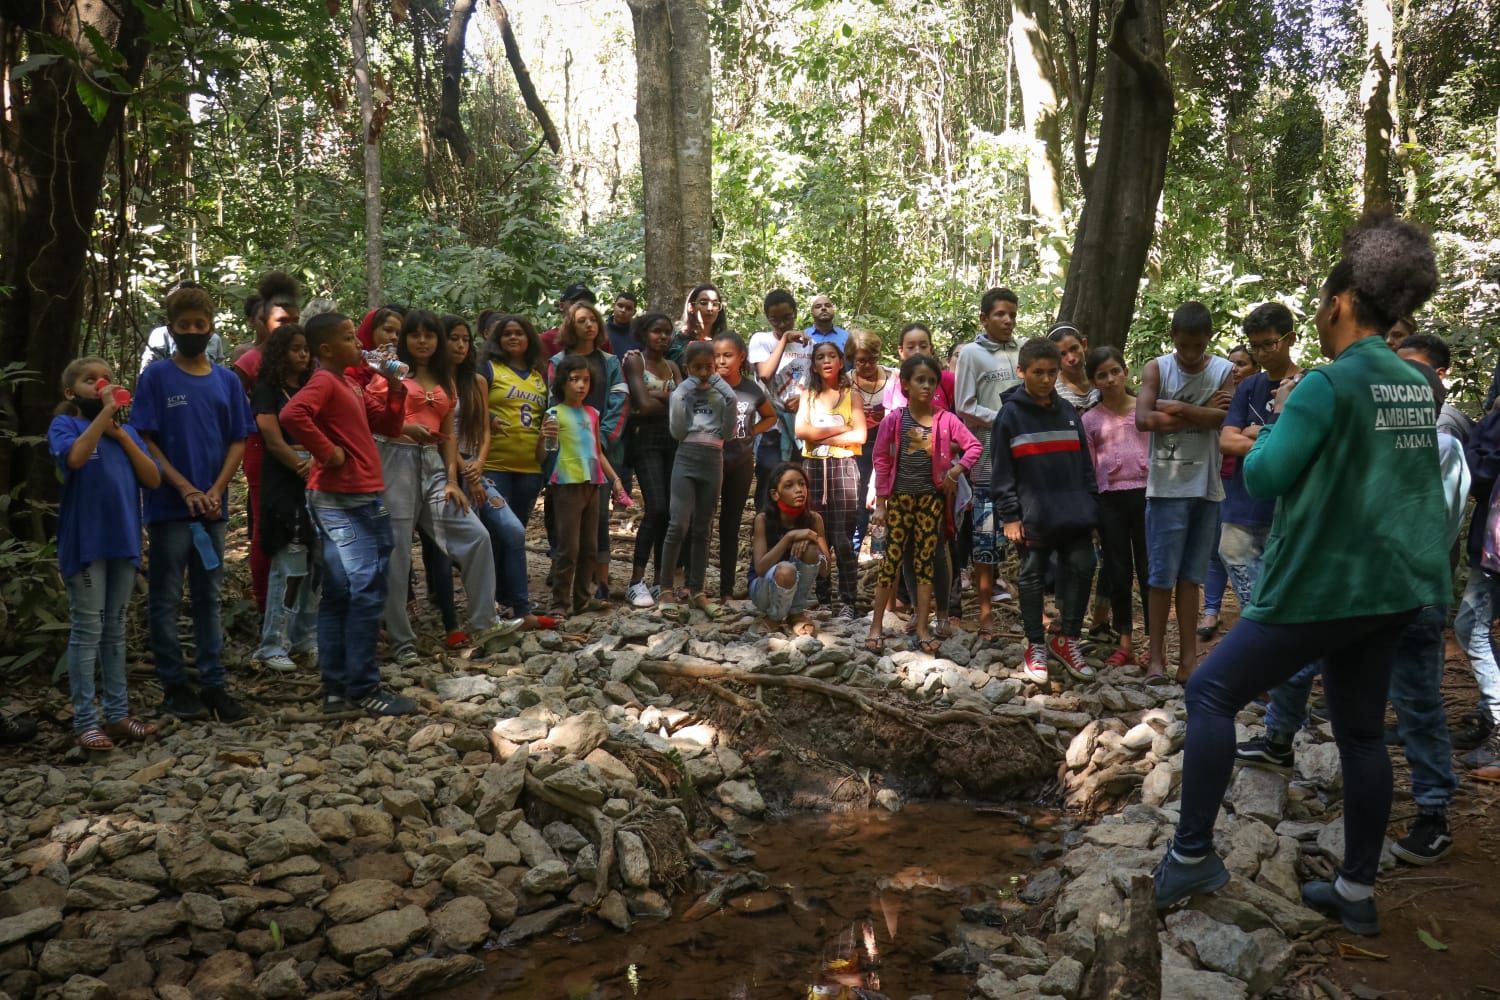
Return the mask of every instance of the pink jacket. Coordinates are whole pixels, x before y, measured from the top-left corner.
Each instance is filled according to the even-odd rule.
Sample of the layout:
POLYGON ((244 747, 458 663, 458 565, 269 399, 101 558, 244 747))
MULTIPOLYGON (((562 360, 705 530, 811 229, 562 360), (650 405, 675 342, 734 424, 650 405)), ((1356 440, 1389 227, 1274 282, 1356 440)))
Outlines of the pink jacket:
MULTIPOLYGON (((952 450, 955 443, 963 450, 957 463, 968 473, 979 460, 982 453, 982 444, 953 412, 936 408, 933 413, 933 476, 935 485, 941 487, 942 481, 953 463, 952 450)), ((893 491, 900 444, 901 421, 905 406, 887 412, 880 424, 873 454, 875 496, 888 497, 893 491)))

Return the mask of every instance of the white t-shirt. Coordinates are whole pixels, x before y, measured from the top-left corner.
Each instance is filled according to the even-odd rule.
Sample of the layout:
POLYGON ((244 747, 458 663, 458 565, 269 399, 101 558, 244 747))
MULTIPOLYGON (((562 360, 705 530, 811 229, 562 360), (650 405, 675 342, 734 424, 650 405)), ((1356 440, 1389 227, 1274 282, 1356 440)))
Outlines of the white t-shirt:
MULTIPOLYGON (((776 373, 766 383, 774 405, 780 410, 786 410, 788 400, 799 396, 807 380, 814 345, 810 341, 805 343, 788 343, 780 358, 776 373)), ((770 330, 753 334, 747 349, 747 360, 753 366, 770 359, 780 340, 780 336, 770 330)))

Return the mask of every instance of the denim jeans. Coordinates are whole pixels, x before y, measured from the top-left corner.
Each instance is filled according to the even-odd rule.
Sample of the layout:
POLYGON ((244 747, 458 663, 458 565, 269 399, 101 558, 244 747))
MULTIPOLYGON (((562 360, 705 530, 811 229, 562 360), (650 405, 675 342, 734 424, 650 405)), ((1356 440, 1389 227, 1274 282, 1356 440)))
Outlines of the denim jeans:
POLYGON ((1325 663, 1319 659, 1298 670, 1292 677, 1270 689, 1267 709, 1264 719, 1266 739, 1281 744, 1289 744, 1307 719, 1310 693, 1313 682, 1322 672, 1325 663))
POLYGON ((1053 553, 1058 557, 1055 590, 1059 607, 1061 632, 1065 637, 1080 638, 1092 582, 1092 573, 1095 563, 1092 533, 1085 532, 1068 541, 1052 547, 1041 545, 1024 545, 1019 548, 1021 559, 1018 577, 1019 601, 1027 642, 1041 645, 1046 639, 1043 617, 1043 574, 1053 553))
POLYGON ((133 560, 126 558, 96 560, 64 581, 69 595, 71 628, 67 652, 67 664, 73 712, 73 730, 75 734, 97 727, 95 669, 97 664, 102 681, 104 720, 114 723, 128 716, 125 615, 137 573, 133 560))
POLYGON ((1384 742, 1384 714, 1392 665, 1402 632, 1419 614, 1416 610, 1396 614, 1358 617, 1303 624, 1266 624, 1242 617, 1193 675, 1186 688, 1187 720, 1180 819, 1173 847, 1186 857, 1202 857, 1212 850, 1215 819, 1230 781, 1235 759, 1235 715, 1260 691, 1284 681, 1306 664, 1320 657, 1325 660, 1324 683, 1328 709, 1338 745, 1345 786, 1345 856, 1339 872, 1355 883, 1373 886, 1391 803, 1391 764, 1384 742))
POLYGON ((756 608, 770 620, 780 622, 805 609, 808 605, 821 563, 815 562, 810 564, 799 560, 778 562, 769 573, 756 577, 750 587, 750 598, 756 608), (784 566, 791 568, 796 575, 796 583, 790 587, 784 587, 776 581, 774 574, 784 566))
POLYGON ((317 618, 318 661, 325 694, 357 700, 372 692, 380 682, 375 650, 386 597, 388 565, 394 547, 390 516, 381 499, 377 498, 356 507, 321 506, 313 501, 312 516, 321 544, 323 583, 317 618))
POLYGON ((1398 730, 1405 743, 1406 758, 1410 767, 1413 799, 1421 809, 1445 811, 1457 786, 1452 763, 1452 749, 1441 690, 1444 663, 1446 608, 1442 606, 1426 606, 1403 632, 1398 643, 1390 681, 1390 700, 1397 717, 1398 730))
POLYGON ((1249 604, 1261 571, 1262 558, 1269 533, 1270 527, 1225 523, 1221 525, 1220 539, 1217 554, 1242 609, 1249 604))
POLYGON ((317 580, 311 572, 311 555, 307 546, 294 542, 286 545, 271 558, 266 605, 259 647, 252 655, 253 659, 262 660, 301 653, 315 647, 318 603, 317 580))
POLYGON ((207 571, 193 543, 192 520, 159 521, 149 525, 148 594, 149 643, 162 687, 168 691, 186 685, 187 677, 177 624, 183 592, 183 579, 187 577, 199 683, 207 687, 224 688, 226 681, 222 659, 223 635, 220 600, 226 521, 220 520, 203 524, 219 557, 219 567, 207 571))
POLYGON ((1500 667, 1490 635, 1495 608, 1495 596, 1500 584, 1476 565, 1469 569, 1468 581, 1455 618, 1454 627, 1455 634, 1469 657, 1479 689, 1479 711, 1487 714, 1495 724, 1500 724, 1500 667))
MULTIPOLYGON (((525 529, 508 502, 495 506, 503 498, 492 482, 485 480, 486 504, 473 507, 488 533, 494 558, 496 582, 495 593, 500 603, 509 607, 514 616, 525 616, 531 612, 525 546, 525 529)), ((453 592, 451 579, 452 562, 437 546, 425 535, 422 540, 424 563, 428 577, 428 593, 435 596, 438 581, 446 581, 448 598, 451 604, 453 592)), ((444 617, 451 612, 444 608, 444 617)), ((451 630, 455 626, 444 623, 451 630)))
POLYGON ((528 525, 530 517, 543 488, 543 477, 541 473, 522 473, 502 471, 486 471, 484 475, 487 481, 493 485, 506 500, 508 505, 524 529, 528 525))

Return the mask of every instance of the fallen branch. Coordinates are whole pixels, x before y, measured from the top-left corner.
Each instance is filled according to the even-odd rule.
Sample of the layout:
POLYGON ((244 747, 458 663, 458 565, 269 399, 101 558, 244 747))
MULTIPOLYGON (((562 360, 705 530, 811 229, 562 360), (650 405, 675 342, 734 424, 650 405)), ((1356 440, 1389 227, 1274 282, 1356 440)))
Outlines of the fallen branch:
POLYGON ((768 717, 768 712, 762 704, 731 691, 719 684, 706 678, 699 680, 700 685, 715 695, 731 703, 744 712, 763 718, 768 717))
POLYGON ((360 719, 366 717, 366 713, 362 711, 351 710, 342 712, 331 713, 315 712, 282 712, 279 717, 282 724, 320 723, 330 721, 340 721, 360 719))
POLYGON ((600 838, 597 876, 595 880, 596 900, 602 900, 608 892, 610 873, 615 863, 615 824, 597 808, 552 791, 528 770, 525 777, 525 788, 527 793, 567 813, 587 820, 600 838))

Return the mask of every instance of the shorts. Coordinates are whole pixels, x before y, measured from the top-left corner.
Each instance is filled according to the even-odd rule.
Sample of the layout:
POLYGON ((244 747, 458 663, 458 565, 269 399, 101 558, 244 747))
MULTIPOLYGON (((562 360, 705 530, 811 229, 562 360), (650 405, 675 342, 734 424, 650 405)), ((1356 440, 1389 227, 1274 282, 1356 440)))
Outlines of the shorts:
POLYGON ((971 562, 976 565, 995 566, 1003 560, 1005 542, 1003 531, 999 530, 995 518, 993 501, 976 493, 973 498, 972 509, 971 562))
POLYGON ((1148 564, 1148 585, 1154 589, 1171 590, 1180 582, 1202 585, 1206 579, 1210 558, 1216 548, 1220 502, 1195 497, 1181 498, 1147 497, 1145 519, 1148 564))

